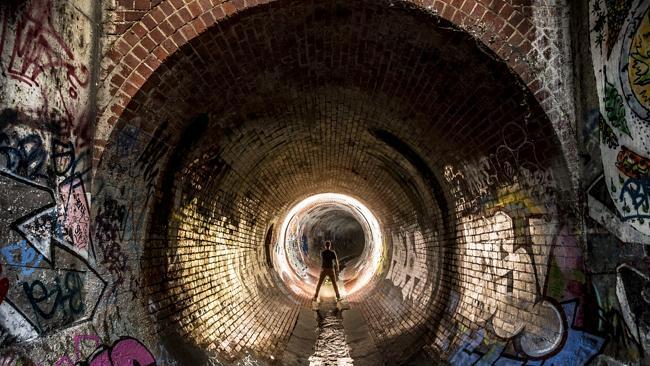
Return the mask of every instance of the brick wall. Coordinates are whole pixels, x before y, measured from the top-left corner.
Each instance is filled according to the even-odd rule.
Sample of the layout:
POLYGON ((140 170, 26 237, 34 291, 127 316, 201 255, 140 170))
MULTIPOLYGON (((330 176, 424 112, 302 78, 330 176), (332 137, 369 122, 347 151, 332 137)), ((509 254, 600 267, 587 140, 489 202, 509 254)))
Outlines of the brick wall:
POLYGON ((373 338, 391 364, 429 355, 456 365, 542 362, 546 364, 626 363, 643 365, 648 356, 648 236, 646 175, 648 110, 644 91, 644 30, 649 23, 647 1, 565 0, 496 1, 462 0, 402 1, 179 1, 88 1, 32 0, 0 2, 0 364, 68 364, 97 362, 100 357, 134 355, 139 364, 212 364, 237 360, 249 353, 264 361, 281 354, 304 299, 296 297, 270 266, 263 243, 277 244, 279 221, 290 205, 311 194, 334 190, 362 199, 380 218, 386 241, 379 273, 366 289, 350 299, 362 313, 373 338), (574 116, 574 88, 579 116, 574 116), (580 160, 574 145, 582 145, 580 160))
MULTIPOLYGON (((572 103, 569 98, 570 86, 563 83, 570 72, 570 54, 566 48, 567 42, 566 6, 560 1, 547 2, 543 4, 497 1, 483 3, 472 0, 460 1, 445 1, 435 0, 416 4, 427 11, 453 23, 471 34, 505 61, 523 79, 548 113, 560 137, 566 154, 576 154, 571 144, 573 129, 567 124, 572 118, 572 103), (543 25, 539 30, 534 25, 539 22, 543 25)), ((102 69, 102 78, 106 81, 103 94, 103 111, 98 128, 98 137, 104 141, 131 98, 153 71, 171 54, 194 37, 225 18, 249 9, 254 9, 259 5, 257 1, 195 1, 191 2, 175 1, 164 1, 151 9, 139 22, 119 21, 120 15, 132 8, 123 3, 108 12, 107 33, 114 35, 107 37, 105 59, 102 69), (123 33, 122 28, 129 28, 123 33)), ((103 147, 98 144, 95 156, 99 156, 103 147)))
MULTIPOLYGON (((438 354, 451 355, 462 343, 463 332, 492 326, 505 339, 519 335, 521 322, 552 324, 546 329, 528 329, 527 337, 553 332, 555 305, 542 307, 544 274, 560 213, 572 203, 565 195, 569 179, 552 127, 533 95, 525 90, 506 64, 478 49, 469 35, 451 29, 441 20, 400 7, 386 9, 377 4, 324 2, 320 5, 287 2, 284 6, 260 7, 221 22, 213 31, 202 33, 156 68, 121 112, 121 124, 106 146, 111 150, 123 130, 140 129, 156 136, 168 149, 154 184, 156 221, 149 226, 143 265, 144 277, 156 279, 146 286, 153 314, 167 326, 160 334, 175 332, 227 359, 251 350, 266 358, 281 351, 302 299, 289 300, 289 292, 268 266, 262 245, 267 229, 296 201, 310 194, 334 191, 360 197, 381 219, 387 246, 381 274, 365 291, 351 299, 364 313, 376 342, 394 362, 403 361, 424 347, 438 354), (278 310, 277 316, 264 316, 267 306, 278 310), (514 323, 508 322, 512 313, 521 314, 514 323), (539 275, 531 268, 534 256, 539 275)), ((104 153, 99 173, 109 155, 104 153)))

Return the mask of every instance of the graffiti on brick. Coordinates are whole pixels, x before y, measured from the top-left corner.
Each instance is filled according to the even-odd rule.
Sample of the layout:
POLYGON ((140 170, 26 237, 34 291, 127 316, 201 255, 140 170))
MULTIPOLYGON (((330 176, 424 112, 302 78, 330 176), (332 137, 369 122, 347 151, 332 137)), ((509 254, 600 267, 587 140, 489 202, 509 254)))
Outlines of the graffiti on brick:
POLYGON ((540 357, 550 354, 560 347, 564 341, 563 334, 565 330, 563 313, 554 302, 549 301, 542 295, 548 272, 548 264, 553 244, 548 238, 556 231, 555 224, 546 222, 540 218, 526 218, 524 227, 517 230, 526 232, 516 234, 514 220, 504 212, 500 211, 489 217, 466 217, 463 221, 463 231, 467 246, 464 254, 469 262, 464 272, 466 276, 478 279, 472 288, 474 292, 467 300, 470 304, 467 317, 490 330, 499 337, 506 339, 514 339, 521 352, 531 357, 540 357))
POLYGON ((426 252, 427 252, 426 243, 422 235, 419 231, 413 232, 400 231, 391 233, 392 247, 392 263, 385 278, 401 289, 402 300, 407 300, 416 304, 426 304, 432 294, 433 286, 429 278, 429 271, 436 271, 434 267, 436 263, 428 263, 426 252))
POLYGON ((501 196, 506 196, 501 191, 514 187, 523 191, 531 200, 544 203, 546 212, 555 211, 555 178, 551 169, 546 169, 539 159, 534 142, 535 137, 529 136, 527 129, 514 123, 510 123, 501 128, 502 143, 496 147, 491 154, 472 160, 461 161, 456 166, 449 164, 444 167, 443 172, 445 179, 451 186, 452 193, 458 202, 458 206, 464 213, 476 213, 484 207, 486 202, 495 200, 501 196))
POLYGON ((562 347, 549 355, 542 357, 530 357, 510 348, 506 342, 488 339, 486 332, 483 328, 473 332, 467 332, 463 335, 461 345, 449 358, 450 364, 455 366, 468 365, 539 365, 543 364, 552 365, 586 365, 598 355, 602 350, 606 340, 602 337, 588 332, 575 325, 576 310, 578 305, 577 301, 573 300, 561 304, 562 313, 567 319, 572 320, 562 347))
POLYGON ((95 237, 102 254, 101 264, 103 264, 114 277, 112 284, 112 292, 124 283, 125 273, 129 267, 126 254, 122 248, 122 240, 128 212, 126 206, 109 196, 105 196, 103 202, 99 203, 99 207, 95 219, 95 237))
POLYGON ((152 134, 146 133, 139 129, 128 125, 118 131, 116 139, 107 146, 100 165, 101 169, 94 193, 94 201, 97 208, 92 236, 97 248, 98 262, 104 266, 112 276, 110 293, 115 295, 122 286, 132 287, 132 283, 138 282, 132 278, 139 270, 129 263, 129 255, 138 255, 141 248, 139 244, 145 234, 143 229, 147 211, 152 201, 156 181, 159 177, 163 159, 169 151, 168 142, 170 135, 167 123, 161 123, 152 134))

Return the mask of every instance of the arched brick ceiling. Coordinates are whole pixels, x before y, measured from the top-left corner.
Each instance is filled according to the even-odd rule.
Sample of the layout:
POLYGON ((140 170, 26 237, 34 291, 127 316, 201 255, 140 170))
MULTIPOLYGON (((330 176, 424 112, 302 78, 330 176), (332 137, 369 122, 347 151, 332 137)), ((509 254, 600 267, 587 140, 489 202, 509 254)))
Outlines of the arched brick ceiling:
POLYGON ((365 313, 377 344, 388 349, 386 357, 400 363, 445 333, 442 318, 453 301, 449 294, 467 284, 458 269, 457 235, 462 226, 458 221, 458 211, 481 211, 474 197, 464 197, 445 175, 445 168, 488 157, 496 169, 492 178, 506 186, 518 168, 553 169, 558 182, 566 177, 553 129, 533 95, 508 66, 479 42, 450 23, 403 4, 387 6, 383 2, 320 0, 314 1, 280 1, 242 11, 198 35, 165 60, 142 85, 121 114, 121 119, 108 142, 96 174, 109 182, 116 173, 110 162, 119 154, 119 136, 132 128, 149 132, 169 154, 160 156, 160 169, 151 174, 152 199, 133 203, 152 207, 142 261, 151 313, 165 326, 160 333, 233 360, 248 350, 265 356, 282 353, 291 330, 286 327, 297 316, 301 299, 290 296, 269 265, 263 244, 269 225, 278 223, 291 205, 311 194, 326 192, 346 193, 365 202, 380 218, 388 241, 381 276, 353 300, 365 313), (400 245, 399 236, 421 250, 418 262, 410 262, 408 271, 419 271, 417 297, 403 302, 404 284, 388 281, 395 246, 400 245))

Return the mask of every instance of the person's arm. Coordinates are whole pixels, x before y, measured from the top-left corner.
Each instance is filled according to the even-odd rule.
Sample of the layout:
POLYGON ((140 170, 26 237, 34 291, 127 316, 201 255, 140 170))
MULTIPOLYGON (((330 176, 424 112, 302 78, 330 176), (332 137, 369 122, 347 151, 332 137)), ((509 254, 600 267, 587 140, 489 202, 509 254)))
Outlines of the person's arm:
POLYGON ((339 264, 338 257, 335 251, 334 253, 335 257, 336 273, 336 277, 338 277, 340 269, 339 268, 339 264))

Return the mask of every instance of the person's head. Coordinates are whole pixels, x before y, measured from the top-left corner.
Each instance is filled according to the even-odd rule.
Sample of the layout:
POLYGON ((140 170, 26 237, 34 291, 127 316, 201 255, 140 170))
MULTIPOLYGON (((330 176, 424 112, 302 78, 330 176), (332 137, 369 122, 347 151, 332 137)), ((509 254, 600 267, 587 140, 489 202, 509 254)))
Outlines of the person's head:
POLYGON ((331 241, 327 240, 324 244, 326 249, 331 249, 332 244, 331 241))

